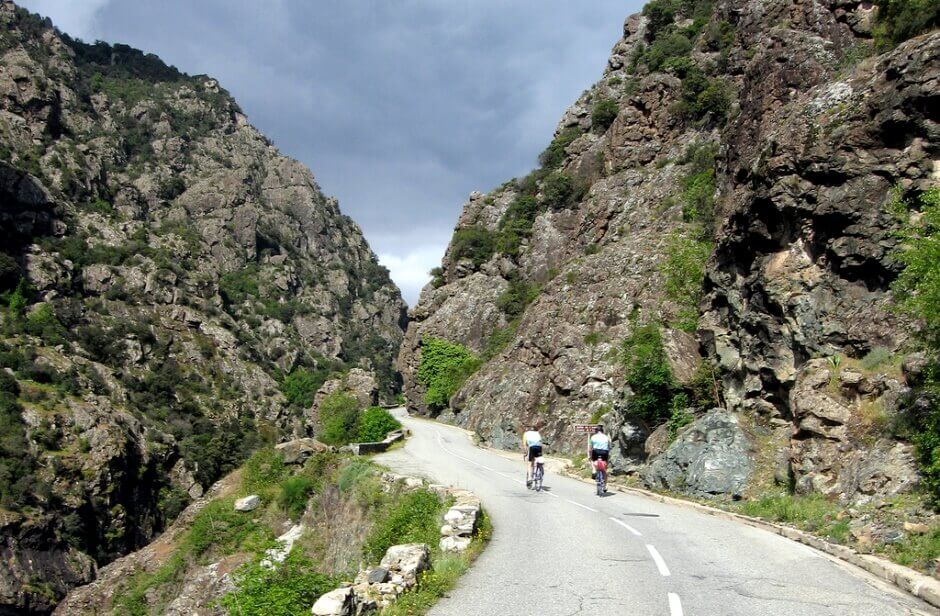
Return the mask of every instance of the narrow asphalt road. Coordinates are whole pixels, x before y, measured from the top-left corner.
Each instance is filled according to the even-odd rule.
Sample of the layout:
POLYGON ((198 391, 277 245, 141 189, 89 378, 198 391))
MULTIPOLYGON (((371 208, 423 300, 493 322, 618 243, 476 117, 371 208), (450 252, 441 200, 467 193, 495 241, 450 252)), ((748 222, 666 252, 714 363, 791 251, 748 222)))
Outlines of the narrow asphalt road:
POLYGON ((395 470, 477 492, 494 525, 493 540, 453 592, 430 612, 440 616, 567 616, 581 614, 629 614, 635 616, 861 616, 936 615, 938 611, 855 568, 769 532, 639 496, 616 493, 597 498, 591 485, 547 473, 543 493, 525 489, 521 450, 517 461, 473 446, 464 431, 449 426, 402 416, 401 421, 414 433, 403 448, 379 455, 377 460, 395 470))

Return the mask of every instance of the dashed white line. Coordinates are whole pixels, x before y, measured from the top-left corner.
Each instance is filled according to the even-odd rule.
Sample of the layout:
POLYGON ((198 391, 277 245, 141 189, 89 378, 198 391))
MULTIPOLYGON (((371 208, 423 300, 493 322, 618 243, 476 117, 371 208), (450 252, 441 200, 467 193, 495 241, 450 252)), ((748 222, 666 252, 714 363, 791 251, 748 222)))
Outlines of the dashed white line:
POLYGON ((636 536, 643 536, 640 532, 631 526, 625 523, 620 520, 613 517, 608 518, 615 523, 625 528, 629 531, 636 536))
POLYGON ((668 597, 670 612, 670 616, 683 616, 683 612, 681 603, 680 599, 678 595, 674 593, 668 593, 668 597))
POLYGON ((592 508, 569 499, 564 499, 568 502, 589 511, 597 513, 598 511, 592 508))
POLYGON ((671 575, 669 570, 664 560, 653 545, 647 544, 646 546, 652 557, 661 575, 666 577, 671 575))

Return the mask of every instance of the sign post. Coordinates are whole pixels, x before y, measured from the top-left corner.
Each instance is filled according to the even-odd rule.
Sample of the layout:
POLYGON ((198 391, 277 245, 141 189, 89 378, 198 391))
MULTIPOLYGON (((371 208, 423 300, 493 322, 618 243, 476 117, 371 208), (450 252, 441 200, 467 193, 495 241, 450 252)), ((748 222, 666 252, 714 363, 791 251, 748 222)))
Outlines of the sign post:
POLYGON ((575 432, 581 432, 588 433, 593 432, 596 427, 601 424, 571 424, 575 432))

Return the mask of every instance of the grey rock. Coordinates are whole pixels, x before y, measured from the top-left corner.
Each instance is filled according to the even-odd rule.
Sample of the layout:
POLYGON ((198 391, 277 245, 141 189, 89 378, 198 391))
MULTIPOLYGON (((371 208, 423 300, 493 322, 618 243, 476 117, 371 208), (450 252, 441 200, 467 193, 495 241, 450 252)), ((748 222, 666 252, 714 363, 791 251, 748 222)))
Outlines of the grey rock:
POLYGON ((254 510, 261 505, 261 498, 257 495, 250 495, 234 501, 234 510, 242 512, 249 512, 254 510))
POLYGON ((652 460, 640 475, 647 486, 659 489, 667 489, 704 497, 732 496, 737 497, 742 495, 754 465, 750 450, 750 444, 735 415, 721 409, 713 409, 685 429, 663 454, 652 460))

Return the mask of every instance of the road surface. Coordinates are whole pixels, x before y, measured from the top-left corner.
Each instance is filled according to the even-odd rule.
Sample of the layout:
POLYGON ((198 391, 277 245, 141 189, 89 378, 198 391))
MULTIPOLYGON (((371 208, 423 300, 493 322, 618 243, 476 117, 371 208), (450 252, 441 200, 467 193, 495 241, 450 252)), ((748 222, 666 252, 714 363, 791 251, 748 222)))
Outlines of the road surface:
POLYGON ((397 471, 472 490, 480 497, 495 527, 491 543, 449 597, 442 599, 430 613, 439 616, 559 616, 617 614, 636 616, 855 616, 938 615, 938 611, 854 567, 835 560, 808 547, 766 531, 636 495, 612 493, 603 498, 595 496, 593 485, 547 473, 543 493, 525 489, 521 450, 517 460, 473 446, 464 430, 413 418, 400 417, 413 434, 404 447, 378 456, 378 461, 397 471))

